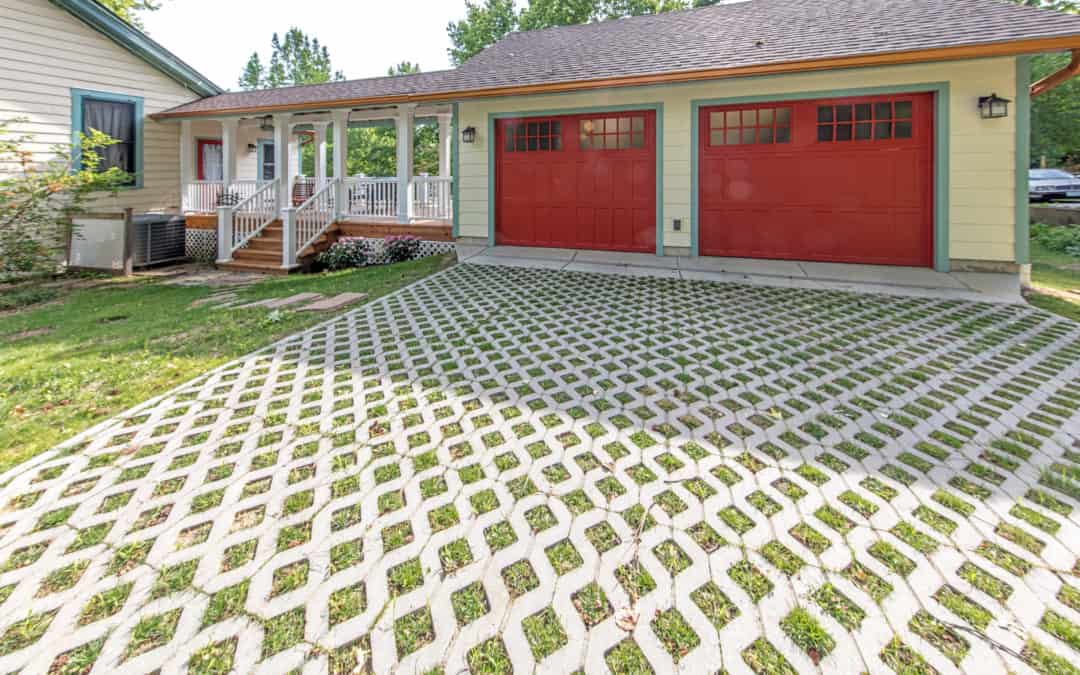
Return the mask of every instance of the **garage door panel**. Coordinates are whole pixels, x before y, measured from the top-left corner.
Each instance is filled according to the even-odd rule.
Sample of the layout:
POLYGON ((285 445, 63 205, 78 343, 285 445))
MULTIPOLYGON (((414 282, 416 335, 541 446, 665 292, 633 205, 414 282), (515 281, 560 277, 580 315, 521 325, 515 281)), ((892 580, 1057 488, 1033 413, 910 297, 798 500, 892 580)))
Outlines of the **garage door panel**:
POLYGON ((496 126, 496 242, 520 245, 554 246, 647 252, 655 250, 656 172, 655 112, 648 111, 544 118, 550 130, 559 127, 558 140, 516 142, 516 133, 536 127, 519 124, 520 120, 500 120, 496 126))
POLYGON ((932 94, 904 95, 702 108, 699 120, 699 252, 714 255, 924 265, 932 263, 933 150, 932 94), (780 125, 780 109, 789 109, 787 127, 780 125), (748 110, 769 112, 747 115, 748 110), (745 128, 748 116, 753 129, 745 128))

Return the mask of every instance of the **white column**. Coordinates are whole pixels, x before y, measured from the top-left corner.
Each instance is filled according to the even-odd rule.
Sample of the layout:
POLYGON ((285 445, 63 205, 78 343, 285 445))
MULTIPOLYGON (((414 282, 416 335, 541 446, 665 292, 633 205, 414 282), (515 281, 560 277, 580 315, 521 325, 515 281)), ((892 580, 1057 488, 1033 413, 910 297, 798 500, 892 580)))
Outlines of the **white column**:
POLYGON ((348 123, 350 110, 333 110, 332 114, 333 126, 333 175, 337 183, 335 198, 336 209, 339 217, 347 213, 347 195, 344 180, 347 176, 348 136, 348 123))
POLYGON ((192 124, 190 119, 182 119, 180 123, 179 157, 180 167, 181 194, 182 200, 181 211, 189 211, 193 206, 190 202, 189 194, 190 186, 193 178, 194 158, 194 141, 192 135, 192 124))
POLYGON ((438 173, 439 177, 444 178, 450 177, 451 171, 451 116, 447 114, 439 114, 438 119, 438 173))
POLYGON ((277 200, 277 208, 279 212, 286 207, 291 205, 291 194, 289 194, 289 185, 291 173, 290 162, 290 144, 291 128, 290 121, 291 115, 285 114, 281 114, 273 116, 274 128, 274 165, 275 177, 278 181, 277 200))
POLYGON ((236 118, 226 118, 221 121, 222 133, 222 141, 223 183, 226 190, 236 178, 236 165, 237 141, 239 120, 236 118))
POLYGON ((302 167, 300 163, 301 156, 300 151, 300 140, 299 136, 294 130, 297 125, 292 123, 289 128, 290 130, 289 135, 288 146, 290 161, 296 161, 291 166, 291 170, 289 174, 290 180, 290 185, 293 183, 292 179, 298 176, 302 175, 302 167))
POLYGON ((413 205, 410 188, 413 174, 413 143, 415 119, 415 104, 399 105, 396 120, 397 177, 398 201, 398 223, 409 223, 412 217, 413 205))
POLYGON ((328 156, 327 133, 327 128, 330 122, 317 122, 313 123, 315 135, 314 137, 315 147, 315 163, 314 174, 316 181, 316 190, 320 189, 325 185, 326 177, 326 168, 328 156))

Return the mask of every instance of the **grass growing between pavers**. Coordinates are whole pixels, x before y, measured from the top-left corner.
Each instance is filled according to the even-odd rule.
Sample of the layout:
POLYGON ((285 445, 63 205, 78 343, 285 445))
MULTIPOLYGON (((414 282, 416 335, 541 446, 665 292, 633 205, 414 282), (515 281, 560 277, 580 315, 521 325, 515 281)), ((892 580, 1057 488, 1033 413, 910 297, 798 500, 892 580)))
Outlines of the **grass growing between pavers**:
MULTIPOLYGON (((1 472, 128 408, 160 394, 222 364, 331 317, 330 313, 281 311, 272 320, 265 309, 213 309, 207 306, 188 309, 191 303, 210 294, 211 288, 170 285, 137 277, 131 280, 118 279, 99 287, 72 291, 53 302, 0 316, 0 452, 1 472)), ((453 264, 449 256, 437 256, 409 262, 319 275, 300 275, 266 279, 238 292, 246 302, 312 291, 327 295, 345 292, 366 292, 370 301, 453 264)))

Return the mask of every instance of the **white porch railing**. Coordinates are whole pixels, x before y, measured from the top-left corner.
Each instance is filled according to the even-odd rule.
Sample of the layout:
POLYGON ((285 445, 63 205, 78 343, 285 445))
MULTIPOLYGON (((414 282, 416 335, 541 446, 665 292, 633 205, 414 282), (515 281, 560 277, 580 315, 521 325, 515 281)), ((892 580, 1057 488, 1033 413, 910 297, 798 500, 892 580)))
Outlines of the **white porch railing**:
POLYGON ((335 179, 328 179, 325 184, 300 206, 294 209, 287 209, 283 215, 283 230, 285 234, 283 238, 283 263, 287 268, 295 265, 299 254, 309 246, 336 221, 335 196, 337 186, 335 179))
POLYGON ((219 206, 233 206, 250 197, 265 182, 253 180, 235 180, 227 188, 223 181, 208 181, 204 180, 188 183, 185 187, 182 207, 185 213, 214 213, 219 206))
POLYGON ((183 202, 183 211, 189 213, 213 213, 219 205, 218 201, 224 189, 224 183, 220 181, 192 181, 185 186, 183 202))
POLYGON ((345 181, 344 191, 346 196, 346 201, 344 213, 349 216, 367 216, 393 218, 397 217, 398 205, 398 186, 397 179, 393 177, 384 178, 356 177, 347 177, 345 181))
POLYGON ((276 179, 260 185, 251 195, 234 206, 226 205, 218 207, 219 221, 219 260, 224 261, 230 260, 234 252, 245 245, 268 225, 277 218, 277 193, 278 183, 276 179))
POLYGON ((413 203, 413 215, 417 218, 450 220, 452 216, 452 179, 447 177, 438 177, 421 176, 413 178, 410 186, 413 203))

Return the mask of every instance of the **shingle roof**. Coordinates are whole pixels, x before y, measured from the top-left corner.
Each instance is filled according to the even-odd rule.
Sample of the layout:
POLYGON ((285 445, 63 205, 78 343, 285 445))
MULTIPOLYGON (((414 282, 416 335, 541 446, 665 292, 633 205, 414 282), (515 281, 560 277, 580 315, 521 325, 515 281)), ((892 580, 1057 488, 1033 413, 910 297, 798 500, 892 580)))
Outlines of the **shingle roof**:
POLYGON ((750 0, 704 8, 511 34, 456 69, 396 77, 384 77, 269 90, 231 93, 196 101, 167 112, 166 116, 228 111, 250 111, 313 104, 328 105, 440 97, 451 100, 490 91, 577 82, 585 89, 590 81, 809 62, 821 60, 935 50, 1067 37, 1068 47, 1080 47, 1080 17, 1017 5, 1001 0, 750 0))

